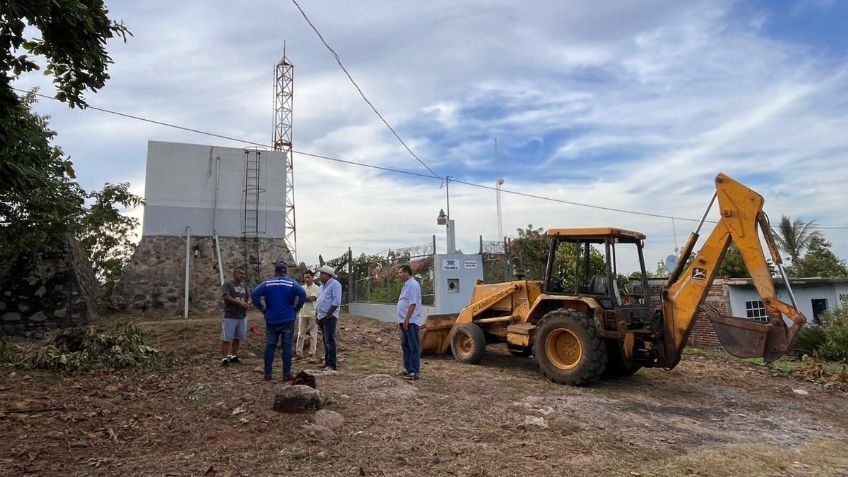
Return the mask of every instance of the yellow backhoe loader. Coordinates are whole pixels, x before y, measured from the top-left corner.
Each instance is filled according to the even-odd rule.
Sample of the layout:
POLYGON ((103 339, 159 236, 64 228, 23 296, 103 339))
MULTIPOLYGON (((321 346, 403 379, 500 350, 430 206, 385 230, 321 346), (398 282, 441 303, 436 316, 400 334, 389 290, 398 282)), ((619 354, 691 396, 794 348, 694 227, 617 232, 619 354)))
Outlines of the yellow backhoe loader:
POLYGON ((738 357, 761 357, 770 362, 786 353, 806 320, 797 307, 765 214, 762 196, 722 173, 715 178, 716 192, 695 232, 691 234, 660 296, 659 307, 651 305, 643 255, 644 234, 615 228, 549 229, 550 249, 544 281, 519 280, 505 283, 475 285, 469 305, 456 315, 430 315, 422 329, 422 353, 451 354, 464 363, 479 363, 489 343, 505 342, 513 355, 534 356, 541 372, 555 382, 574 385, 588 384, 604 375, 631 375, 643 367, 675 368, 718 268, 731 242, 737 247, 768 314, 768 323, 721 315, 714 310, 706 311, 725 350, 738 357), (779 301, 761 244, 758 227, 787 288, 792 305, 779 301), (698 252, 692 255, 700 230, 717 197, 721 218, 698 252), (621 281, 618 269, 638 264, 640 271, 621 281))

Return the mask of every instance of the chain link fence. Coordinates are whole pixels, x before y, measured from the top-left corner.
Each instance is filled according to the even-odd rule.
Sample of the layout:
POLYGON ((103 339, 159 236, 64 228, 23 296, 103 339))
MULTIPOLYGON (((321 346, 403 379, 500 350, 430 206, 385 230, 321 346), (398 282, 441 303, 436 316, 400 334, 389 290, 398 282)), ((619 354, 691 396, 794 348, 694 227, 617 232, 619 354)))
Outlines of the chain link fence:
POLYGON ((422 291, 422 305, 434 305, 435 300, 433 278, 434 251, 432 245, 427 244, 389 250, 375 254, 363 254, 353 259, 353 268, 351 284, 352 293, 351 297, 353 302, 370 303, 396 303, 403 285, 399 275, 400 265, 407 264, 411 267, 413 275, 420 283, 422 291))

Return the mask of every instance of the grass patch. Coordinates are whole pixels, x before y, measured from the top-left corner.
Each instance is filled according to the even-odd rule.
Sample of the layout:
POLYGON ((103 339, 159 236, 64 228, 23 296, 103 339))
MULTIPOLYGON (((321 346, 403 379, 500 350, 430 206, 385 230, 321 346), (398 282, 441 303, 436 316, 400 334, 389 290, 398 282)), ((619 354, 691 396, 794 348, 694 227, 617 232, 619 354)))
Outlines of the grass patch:
POLYGON ((766 363, 763 359, 759 358, 745 359, 745 361, 751 364, 767 368, 779 373, 808 380, 809 381, 823 384, 832 383, 848 383, 848 366, 844 363, 832 362, 824 361, 818 358, 805 356, 800 360, 795 360, 785 356, 780 358, 772 363, 766 363))
POLYGON ((700 451, 674 457, 658 464, 654 463, 637 470, 629 469, 632 475, 659 477, 667 477, 687 475, 732 476, 815 475, 846 475, 848 471, 848 443, 834 440, 819 440, 797 450, 762 444, 740 444, 719 448, 700 451))

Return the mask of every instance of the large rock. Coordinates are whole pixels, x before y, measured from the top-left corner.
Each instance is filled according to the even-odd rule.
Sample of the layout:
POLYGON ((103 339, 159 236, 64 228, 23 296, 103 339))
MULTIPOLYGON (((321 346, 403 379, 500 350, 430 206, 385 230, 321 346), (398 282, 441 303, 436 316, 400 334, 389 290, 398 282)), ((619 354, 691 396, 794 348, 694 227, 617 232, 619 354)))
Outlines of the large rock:
POLYGON ((20 321, 22 316, 18 313, 13 312, 9 312, 2 315, 2 321, 7 322, 16 321, 20 321))
POLYGON ((306 424, 302 425, 300 429, 305 436, 311 438, 321 441, 328 441, 334 439, 336 436, 332 430, 320 425, 314 424, 306 424))
POLYGON ((337 412, 325 409, 321 409, 314 414, 313 421, 314 424, 327 428, 334 431, 342 427, 345 418, 337 412))
POLYGON ((364 377, 356 382, 357 386, 362 392, 370 397, 377 398, 406 399, 410 398, 417 393, 417 388, 399 379, 386 374, 375 374, 364 377))
POLYGON ((316 389, 303 385, 293 385, 281 389, 275 396, 273 408, 276 412, 291 413, 299 413, 316 411, 322 408, 326 401, 323 395, 316 389))

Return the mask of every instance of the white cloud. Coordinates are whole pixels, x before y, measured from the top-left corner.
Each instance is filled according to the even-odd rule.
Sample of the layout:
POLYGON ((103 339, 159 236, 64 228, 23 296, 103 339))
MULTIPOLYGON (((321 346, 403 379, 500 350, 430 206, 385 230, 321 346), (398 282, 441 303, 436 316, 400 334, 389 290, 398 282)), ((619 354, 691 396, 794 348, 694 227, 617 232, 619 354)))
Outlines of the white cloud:
MULTIPOLYGON (((372 1, 303 5, 309 15, 339 54, 363 90, 419 156, 441 173, 492 186, 497 175, 491 138, 499 137, 505 188, 587 203, 699 218, 711 194, 712 178, 719 170, 755 181, 773 217, 784 214, 844 227, 848 154, 844 60, 821 58, 804 46, 764 35, 769 11, 752 12, 749 19, 732 18, 734 2, 657 2, 536 2, 532 7, 507 1, 433 2, 396 6, 372 1)), ((267 1, 236 5, 218 0, 182 2, 110 2, 110 10, 136 34, 126 43, 110 42, 112 78, 102 92, 88 96, 92 104, 264 143, 271 143, 272 73, 284 40, 295 66, 294 144, 298 150, 425 173, 376 118, 291 4, 267 1)), ((296 155, 296 182, 299 256, 309 262, 339 254, 351 246, 356 254, 428 242, 435 233, 442 248, 444 229, 435 225, 435 216, 446 202, 438 181, 389 174, 296 155)), ((83 185, 93 189, 108 180, 141 182, 148 139, 236 145, 232 143, 88 111, 69 111, 43 101, 38 108, 52 114, 59 141, 74 158, 83 185)), ((648 233, 648 263, 654 263, 674 249, 671 221, 581 208, 504 194, 504 231, 511 232, 530 223, 540 226, 616 225, 648 233)), ((451 211, 457 222, 460 248, 475 251, 478 235, 495 238, 495 191, 451 186, 451 211)), ((829 231, 837 253, 848 258, 848 232, 829 231)), ((691 223, 677 223, 681 244, 691 223)), ((26 85, 40 83, 47 93, 50 85, 38 75, 26 85)))

